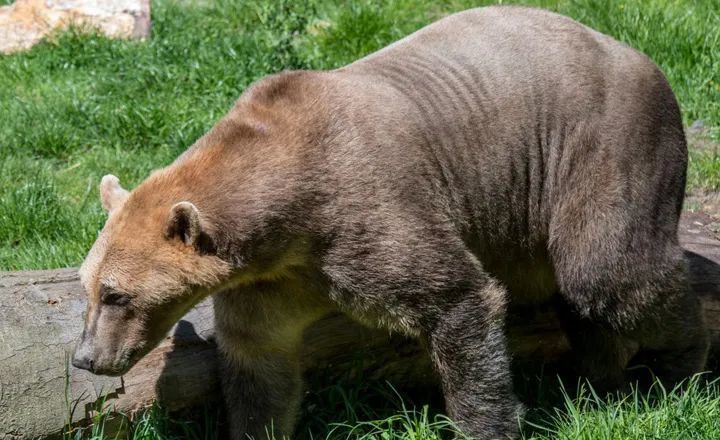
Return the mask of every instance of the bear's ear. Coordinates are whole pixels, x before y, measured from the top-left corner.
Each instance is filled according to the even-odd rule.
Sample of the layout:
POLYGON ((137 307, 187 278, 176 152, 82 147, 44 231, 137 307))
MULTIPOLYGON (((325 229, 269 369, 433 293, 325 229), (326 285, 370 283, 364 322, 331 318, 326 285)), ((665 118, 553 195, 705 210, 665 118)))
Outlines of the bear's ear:
POLYGON ((207 230, 202 223, 200 212, 193 203, 186 201, 174 204, 170 210, 165 231, 165 235, 167 239, 178 239, 187 245, 193 247, 199 252, 205 254, 214 252, 214 243, 207 230))
POLYGON ((119 179, 113 175, 106 175, 102 178, 100 186, 101 202, 103 207, 109 214, 120 207, 124 203, 130 193, 119 185, 119 179))

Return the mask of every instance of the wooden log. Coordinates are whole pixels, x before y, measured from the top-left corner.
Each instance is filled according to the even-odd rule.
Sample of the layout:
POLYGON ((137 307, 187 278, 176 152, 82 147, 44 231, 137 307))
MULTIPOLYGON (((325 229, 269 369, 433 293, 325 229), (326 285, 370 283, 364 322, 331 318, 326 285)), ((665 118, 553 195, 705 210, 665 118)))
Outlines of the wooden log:
MULTIPOLYGON (((0 438, 34 438, 58 433, 68 423, 81 423, 89 418, 101 403, 113 406, 117 411, 132 412, 157 400, 170 409, 181 409, 217 399, 216 355, 213 340, 213 316, 210 301, 203 302, 180 321, 161 344, 124 376, 119 378, 99 377, 70 366, 69 360, 75 340, 82 331, 85 302, 75 269, 0 273, 0 427, 0 438)), ((363 327, 340 313, 321 320, 307 332, 303 359, 308 370, 345 376, 350 369, 362 369, 363 378, 382 378, 397 383, 432 385, 435 381, 425 351, 416 341, 363 327)), ((712 351, 720 354, 720 244, 709 227, 713 220, 704 214, 686 213, 681 223, 680 236, 690 266, 692 287, 702 301, 707 321, 712 333, 712 351)), ((512 309, 508 321, 508 335, 514 358, 521 361, 546 362, 558 359, 569 347, 551 307, 512 309)))

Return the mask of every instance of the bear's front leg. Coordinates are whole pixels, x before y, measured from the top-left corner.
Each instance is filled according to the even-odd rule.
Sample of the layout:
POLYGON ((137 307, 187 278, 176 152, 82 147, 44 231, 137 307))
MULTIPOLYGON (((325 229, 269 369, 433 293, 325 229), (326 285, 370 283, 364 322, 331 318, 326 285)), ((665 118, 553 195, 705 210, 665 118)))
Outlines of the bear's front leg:
POLYGON ((303 384, 300 358, 303 331, 328 311, 328 301, 313 293, 313 283, 306 280, 286 279, 281 282, 269 283, 257 283, 214 294, 214 303, 217 341, 222 357, 220 374, 226 408, 227 420, 231 439, 242 440, 253 439, 257 440, 291 438, 300 407, 303 384))
POLYGON ((298 356, 294 353, 257 353, 244 359, 233 359, 233 355, 224 354, 220 373, 230 438, 235 439, 253 439, 257 440, 291 438, 300 405, 302 388, 301 371, 298 356))
POLYGON ((522 414, 522 405, 518 403, 513 390, 510 368, 510 362, 503 329, 505 316, 504 290, 490 280, 487 285, 478 292, 464 297, 443 312, 428 336, 432 359, 441 379, 448 414, 464 432, 476 439, 502 439, 518 437, 519 420, 522 414))

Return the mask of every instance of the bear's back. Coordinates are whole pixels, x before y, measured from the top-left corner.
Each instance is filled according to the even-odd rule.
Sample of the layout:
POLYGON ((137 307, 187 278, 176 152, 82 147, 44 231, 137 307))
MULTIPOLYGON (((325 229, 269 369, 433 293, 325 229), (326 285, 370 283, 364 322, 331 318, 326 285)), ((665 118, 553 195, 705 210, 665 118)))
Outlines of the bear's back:
MULTIPOLYGON (((677 182, 684 173, 684 143, 678 108, 667 81, 651 60, 633 49, 568 18, 538 9, 502 6, 475 9, 449 16, 375 53, 331 73, 344 85, 343 110, 355 133, 361 133, 363 142, 348 141, 336 146, 339 152, 332 162, 347 164, 340 173, 353 200, 382 199, 382 205, 401 204, 404 209, 428 216, 437 215, 436 223, 450 219, 465 235, 485 263, 501 272, 510 267, 543 267, 534 282, 552 290, 552 270, 545 259, 552 226, 569 199, 592 193, 609 206, 623 205, 629 221, 656 222, 652 217, 667 214, 649 212, 643 206, 655 203, 653 194, 668 192, 659 182, 677 182), (616 198, 617 194, 635 194, 634 206, 616 198), (356 188, 380 188, 382 192, 359 195, 356 188), (653 139, 656 127, 667 133, 666 140, 653 139), (640 175, 666 175, 661 179, 636 179, 640 175)), ((501 279, 523 279, 511 271, 501 279)))

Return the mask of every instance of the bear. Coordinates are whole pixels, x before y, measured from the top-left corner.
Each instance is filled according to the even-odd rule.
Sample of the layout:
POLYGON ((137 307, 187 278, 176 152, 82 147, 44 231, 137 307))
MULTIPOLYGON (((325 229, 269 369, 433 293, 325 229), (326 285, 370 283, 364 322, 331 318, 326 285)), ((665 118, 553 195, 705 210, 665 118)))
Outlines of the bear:
POLYGON ((516 437, 523 410, 513 391, 504 326, 508 306, 557 303, 566 326, 577 371, 598 384, 613 386, 625 380, 628 361, 639 352, 651 353, 653 371, 663 380, 677 381, 704 368, 709 341, 698 301, 689 291, 686 263, 676 235, 686 179, 687 147, 678 104, 664 75, 648 56, 570 19, 541 9, 495 6, 464 11, 444 18, 379 51, 332 71, 285 71, 262 79, 250 86, 216 125, 167 167, 155 171, 130 193, 111 174, 102 179, 99 193, 109 217, 79 271, 89 299, 85 327, 74 354, 73 365, 100 374, 121 375, 153 347, 190 308, 212 294, 222 364, 222 385, 232 438, 264 438, 270 425, 277 436, 292 436, 303 389, 299 355, 303 331, 326 314, 342 312, 360 323, 421 339, 439 377, 447 411, 465 433, 477 439, 516 437))

